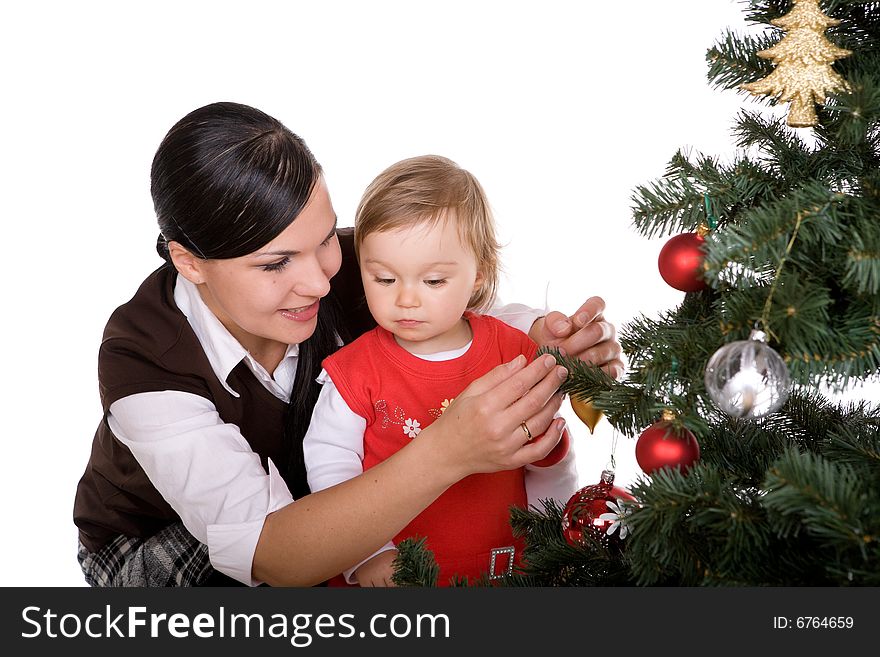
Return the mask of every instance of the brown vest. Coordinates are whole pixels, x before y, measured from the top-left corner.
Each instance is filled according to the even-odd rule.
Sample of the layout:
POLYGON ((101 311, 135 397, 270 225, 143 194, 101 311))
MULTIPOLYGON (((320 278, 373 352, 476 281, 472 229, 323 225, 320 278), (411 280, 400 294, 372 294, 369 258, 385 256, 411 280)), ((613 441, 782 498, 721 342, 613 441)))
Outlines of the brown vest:
MULTIPOLYGON (((188 392, 212 401, 223 421, 236 425, 266 469, 268 457, 283 471, 286 466, 282 442, 283 422, 287 404, 274 396, 263 386, 242 361, 232 371, 226 381, 241 397, 231 395, 217 378, 194 332, 174 302, 173 293, 177 274, 173 267, 166 265, 155 271, 145 280, 131 300, 117 309, 108 321, 99 352, 99 387, 104 416, 94 437, 90 459, 77 488, 74 507, 74 521, 79 529, 80 540, 88 550, 96 551, 118 535, 148 537, 179 518, 154 487, 127 447, 114 436, 106 421, 108 409, 114 401, 136 393, 169 390, 188 392)), ((331 282, 343 310, 343 319, 353 337, 376 325, 369 314, 353 249, 352 229, 339 229, 343 257, 341 270, 331 282)))

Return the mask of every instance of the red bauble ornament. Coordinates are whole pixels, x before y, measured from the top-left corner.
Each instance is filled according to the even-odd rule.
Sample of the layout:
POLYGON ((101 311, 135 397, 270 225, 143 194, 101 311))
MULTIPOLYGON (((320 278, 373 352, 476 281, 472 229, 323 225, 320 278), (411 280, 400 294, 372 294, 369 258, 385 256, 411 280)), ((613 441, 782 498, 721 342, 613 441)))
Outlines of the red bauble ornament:
POLYGON ((562 518, 562 531, 567 542, 573 546, 582 546, 587 544, 590 537, 603 546, 607 547, 612 545, 620 547, 626 535, 626 529, 622 524, 623 509, 620 500, 634 501, 636 499, 623 489, 613 485, 614 475, 613 471, 603 470, 600 483, 582 488, 571 497, 564 510, 562 518), (615 506, 610 508, 609 501, 615 506))
POLYGON ((670 239, 661 249, 658 259, 658 266, 661 276, 671 287, 686 292, 698 291, 706 288, 707 284, 703 278, 704 238, 697 233, 684 233, 670 239))
POLYGON ((645 473, 649 474, 662 467, 675 467, 680 466, 684 472, 700 458, 700 448, 694 435, 684 427, 676 428, 667 420, 661 420, 652 425, 643 432, 638 439, 635 448, 636 459, 640 467, 645 473))

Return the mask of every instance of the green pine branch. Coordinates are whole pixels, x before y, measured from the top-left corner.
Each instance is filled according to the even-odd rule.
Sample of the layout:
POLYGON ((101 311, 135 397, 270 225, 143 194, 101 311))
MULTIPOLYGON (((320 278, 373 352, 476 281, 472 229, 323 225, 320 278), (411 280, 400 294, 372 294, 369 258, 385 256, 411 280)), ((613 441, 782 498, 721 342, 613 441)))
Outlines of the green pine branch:
POLYGON ((726 89, 738 89, 741 84, 753 81, 765 77, 774 70, 771 62, 757 56, 757 52, 768 49, 779 41, 779 37, 771 35, 739 35, 728 29, 718 43, 707 51, 706 59, 709 64, 707 76, 715 88, 726 89))
POLYGON ((419 587, 436 587, 439 577, 439 568, 433 554, 426 546, 426 537, 415 537, 402 540, 396 545, 398 553, 393 562, 394 572, 392 576, 393 583, 398 586, 419 587))
POLYGON ((805 535, 811 539, 823 561, 829 578, 845 577, 847 581, 873 585, 880 583, 880 574, 876 565, 880 556, 880 491, 876 487, 876 478, 873 486, 866 486, 864 481, 847 463, 837 463, 821 456, 788 450, 769 471, 764 487, 768 490, 762 502, 770 515, 770 521, 782 537, 805 535))

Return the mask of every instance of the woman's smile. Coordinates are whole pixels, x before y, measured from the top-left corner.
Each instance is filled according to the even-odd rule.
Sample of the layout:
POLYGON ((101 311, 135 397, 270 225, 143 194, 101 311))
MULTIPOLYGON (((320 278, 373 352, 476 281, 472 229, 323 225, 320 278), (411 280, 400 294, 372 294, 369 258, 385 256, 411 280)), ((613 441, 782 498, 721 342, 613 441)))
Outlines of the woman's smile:
POLYGON ((316 316, 319 309, 320 301, 316 300, 315 302, 308 306, 298 308, 280 309, 281 316, 288 320, 297 321, 306 321, 310 320, 316 316))

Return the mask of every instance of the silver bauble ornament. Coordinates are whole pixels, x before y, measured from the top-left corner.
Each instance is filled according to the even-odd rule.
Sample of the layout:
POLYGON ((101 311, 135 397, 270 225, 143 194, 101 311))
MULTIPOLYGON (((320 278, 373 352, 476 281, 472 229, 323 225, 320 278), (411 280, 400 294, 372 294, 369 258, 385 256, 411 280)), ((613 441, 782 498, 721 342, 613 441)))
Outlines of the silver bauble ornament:
POLYGON ((714 402, 726 413, 735 418, 758 418, 778 410, 787 400, 790 390, 790 377, 785 363, 776 351, 766 344, 766 334, 758 330, 753 330, 749 339, 732 342, 720 348, 710 359, 707 365, 704 379, 707 390, 714 402))

